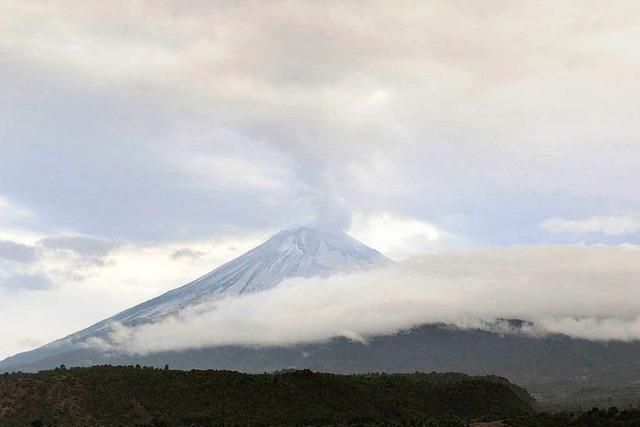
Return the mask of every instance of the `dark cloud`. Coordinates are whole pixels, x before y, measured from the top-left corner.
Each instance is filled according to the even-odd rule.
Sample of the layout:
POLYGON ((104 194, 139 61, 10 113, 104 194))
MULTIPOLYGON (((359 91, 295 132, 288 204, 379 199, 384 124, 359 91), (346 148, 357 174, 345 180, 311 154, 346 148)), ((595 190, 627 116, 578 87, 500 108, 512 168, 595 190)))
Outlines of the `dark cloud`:
POLYGON ((193 259, 201 257, 204 253, 203 252, 194 250, 189 248, 181 248, 177 250, 171 255, 172 260, 176 260, 185 258, 189 258, 193 259))
POLYGON ((0 259, 23 263, 31 263, 35 261, 37 257, 35 248, 31 246, 26 245, 11 241, 4 240, 0 240, 0 259))

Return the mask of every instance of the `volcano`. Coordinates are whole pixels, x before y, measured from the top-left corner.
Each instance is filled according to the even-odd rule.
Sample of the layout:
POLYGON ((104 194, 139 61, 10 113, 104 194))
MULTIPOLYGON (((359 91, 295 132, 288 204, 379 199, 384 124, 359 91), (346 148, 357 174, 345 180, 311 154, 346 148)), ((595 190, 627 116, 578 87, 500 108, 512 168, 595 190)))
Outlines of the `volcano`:
POLYGON ((0 370, 6 370, 83 348, 83 344, 88 338, 104 336, 116 322, 126 326, 133 326, 153 322, 170 315, 175 315, 187 307, 203 302, 242 294, 265 291, 276 286, 285 279, 297 277, 325 277, 335 273, 357 271, 390 262, 384 255, 360 242, 343 232, 329 231, 305 227, 299 227, 281 231, 262 244, 191 282, 133 307, 80 331, 29 352, 24 352, 6 359, 0 363, 0 370))

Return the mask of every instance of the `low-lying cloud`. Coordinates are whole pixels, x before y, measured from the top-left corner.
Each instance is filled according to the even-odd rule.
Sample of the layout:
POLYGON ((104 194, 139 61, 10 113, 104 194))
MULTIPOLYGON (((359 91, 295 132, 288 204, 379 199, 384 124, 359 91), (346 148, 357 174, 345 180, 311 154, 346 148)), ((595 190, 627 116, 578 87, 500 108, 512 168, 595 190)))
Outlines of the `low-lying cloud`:
POLYGON ((364 341, 369 337, 397 332, 420 325, 442 323, 462 328, 500 329, 500 319, 520 319, 533 323, 523 333, 536 334, 558 333, 593 340, 640 340, 640 251, 633 247, 571 246, 525 246, 455 252, 422 257, 365 272, 332 276, 328 278, 291 279, 272 290, 238 297, 212 301, 185 309, 181 313, 158 322, 131 328, 115 324, 108 339, 95 339, 89 344, 113 351, 144 354, 154 352, 229 345, 280 346, 323 341, 339 336, 364 341))

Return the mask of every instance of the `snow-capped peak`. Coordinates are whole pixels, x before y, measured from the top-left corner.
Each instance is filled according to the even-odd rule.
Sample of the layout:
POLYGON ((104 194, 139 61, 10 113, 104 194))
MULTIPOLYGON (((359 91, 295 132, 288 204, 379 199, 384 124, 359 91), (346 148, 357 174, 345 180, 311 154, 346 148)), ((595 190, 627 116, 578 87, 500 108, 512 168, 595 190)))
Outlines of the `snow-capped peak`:
POLYGON ((286 278, 324 276, 337 272, 359 270, 388 261, 386 257, 342 232, 325 231, 306 227, 298 227, 280 232, 262 244, 194 281, 143 304, 144 310, 135 316, 154 317, 206 299, 235 295, 266 290, 272 288, 286 278))
POLYGON ((133 307, 66 338, 73 342, 77 342, 100 333, 115 322, 130 325, 150 322, 168 315, 179 313, 185 307, 214 299, 271 289, 287 278, 300 277, 326 276, 333 273, 365 269, 391 261, 379 252, 361 243, 343 232, 326 231, 307 227, 299 227, 279 232, 262 244, 190 283, 133 307))

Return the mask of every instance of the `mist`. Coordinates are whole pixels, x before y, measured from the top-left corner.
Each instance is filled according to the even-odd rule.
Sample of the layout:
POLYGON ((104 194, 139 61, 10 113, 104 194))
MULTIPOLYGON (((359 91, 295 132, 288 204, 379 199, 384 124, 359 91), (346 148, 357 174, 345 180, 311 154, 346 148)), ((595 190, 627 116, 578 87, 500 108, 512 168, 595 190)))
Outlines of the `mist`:
POLYGON ((115 323, 107 339, 93 338, 87 345, 110 351, 138 354, 230 345, 263 346, 283 346, 326 341, 334 337, 345 337, 365 343, 369 337, 394 333, 424 324, 443 324, 462 329, 477 328, 505 333, 515 333, 539 336, 557 333, 590 340, 619 340, 628 341, 640 339, 640 251, 633 247, 577 246, 525 246, 461 251, 416 258, 360 273, 334 275, 327 278, 289 279, 270 291, 211 301, 185 309, 178 315, 153 323, 130 328, 115 323), (510 329, 503 319, 527 320, 531 325, 521 329, 510 329))

